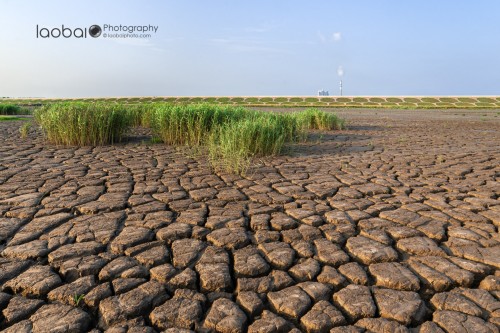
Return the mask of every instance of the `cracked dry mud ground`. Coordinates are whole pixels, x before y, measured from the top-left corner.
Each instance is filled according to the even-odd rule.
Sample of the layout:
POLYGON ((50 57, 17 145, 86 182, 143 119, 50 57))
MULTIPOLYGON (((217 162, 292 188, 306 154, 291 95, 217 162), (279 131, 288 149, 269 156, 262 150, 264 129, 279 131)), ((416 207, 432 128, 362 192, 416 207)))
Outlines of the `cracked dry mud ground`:
POLYGON ((158 144, 145 144, 139 139, 120 145, 91 148, 56 147, 45 143, 33 131, 27 140, 18 136, 19 121, 0 123, 0 286, 1 328, 6 332, 186 332, 192 331, 223 332, 497 332, 500 321, 500 195, 500 124, 497 112, 489 111, 486 119, 480 118, 483 111, 440 111, 352 110, 339 113, 349 121, 349 130, 313 135, 312 141, 297 146, 287 155, 262 161, 262 165, 244 177, 212 172, 204 158, 191 158, 176 148, 158 144))

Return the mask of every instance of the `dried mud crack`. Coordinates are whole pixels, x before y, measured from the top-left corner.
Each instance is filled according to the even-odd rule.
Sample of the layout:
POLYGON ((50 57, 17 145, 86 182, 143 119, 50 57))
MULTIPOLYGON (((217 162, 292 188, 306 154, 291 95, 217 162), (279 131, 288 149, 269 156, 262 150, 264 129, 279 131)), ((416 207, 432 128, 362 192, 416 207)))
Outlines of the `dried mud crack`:
POLYGON ((146 133, 138 131, 124 144, 100 147, 59 147, 44 143, 34 128, 26 140, 19 137, 20 122, 0 123, 0 297, 1 329, 6 332, 417 332, 498 332, 500 323, 500 189, 500 121, 495 111, 426 110, 414 111, 380 110, 348 110, 338 112, 350 122, 347 130, 314 134, 308 142, 293 146, 286 155, 262 160, 244 176, 214 172, 204 157, 187 154, 183 149, 148 142, 146 133))

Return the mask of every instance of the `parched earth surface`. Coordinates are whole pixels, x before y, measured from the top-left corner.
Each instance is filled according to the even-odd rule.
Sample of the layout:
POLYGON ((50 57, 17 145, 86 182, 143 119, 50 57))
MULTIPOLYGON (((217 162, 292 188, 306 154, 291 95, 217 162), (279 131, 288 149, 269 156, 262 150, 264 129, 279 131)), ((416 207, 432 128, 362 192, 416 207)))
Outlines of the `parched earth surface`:
POLYGON ((339 114, 350 122, 348 130, 313 134, 308 142, 292 147, 286 155, 263 160, 244 177, 214 172, 203 157, 194 157, 180 148, 148 143, 147 138, 136 136, 126 143, 102 147, 58 147, 46 144, 34 129, 29 138, 21 139, 18 130, 20 122, 0 122, 0 294, 1 328, 6 332, 376 332, 497 332, 500 324, 500 182, 500 123, 497 111, 456 111, 340 110, 339 114))

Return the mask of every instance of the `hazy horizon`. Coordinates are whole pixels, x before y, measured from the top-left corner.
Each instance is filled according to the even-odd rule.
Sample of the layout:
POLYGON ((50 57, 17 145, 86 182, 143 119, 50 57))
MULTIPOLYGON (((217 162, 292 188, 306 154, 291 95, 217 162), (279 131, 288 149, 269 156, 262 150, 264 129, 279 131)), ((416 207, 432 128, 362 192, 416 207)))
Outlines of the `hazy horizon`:
POLYGON ((0 74, 0 97, 35 97, 58 98, 141 96, 315 96, 318 90, 327 89, 333 97, 339 95, 339 67, 343 72, 343 94, 348 96, 461 96, 500 95, 500 22, 497 18, 500 2, 482 0, 473 2, 444 0, 438 3, 362 0, 355 2, 327 1, 308 2, 295 0, 236 2, 228 0, 195 1, 130 1, 106 0, 95 4, 79 0, 70 2, 55 0, 40 2, 33 0, 0 0, 0 33, 1 49, 0 74), (87 28, 95 24, 101 26, 157 26, 157 31, 147 38, 37 38, 37 28, 87 28))

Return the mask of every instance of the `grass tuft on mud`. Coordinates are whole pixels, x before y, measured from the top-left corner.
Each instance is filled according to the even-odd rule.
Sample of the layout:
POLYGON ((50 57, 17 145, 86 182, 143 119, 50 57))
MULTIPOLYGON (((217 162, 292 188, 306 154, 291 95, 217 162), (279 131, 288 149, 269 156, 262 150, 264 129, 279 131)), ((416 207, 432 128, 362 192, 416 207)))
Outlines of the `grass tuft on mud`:
POLYGON ((167 104, 155 106, 150 115, 151 122, 151 126, 154 135, 166 144, 196 146, 205 145, 211 132, 216 126, 231 122, 237 121, 244 118, 249 111, 240 107, 222 106, 206 103, 201 104, 183 105, 171 105, 167 104))
POLYGON ((329 113, 325 112, 318 109, 311 108, 300 112, 296 112, 295 117, 297 118, 298 124, 302 129, 306 130, 310 129, 327 130, 339 130, 344 128, 345 124, 344 120, 339 118, 335 113, 329 113))
POLYGON ((217 127, 210 135, 208 144, 210 161, 215 168, 234 173, 243 173, 247 170, 251 163, 251 159, 255 157, 274 156, 281 153, 286 143, 296 141, 301 135, 296 116, 289 114, 276 114, 260 112, 256 112, 252 114, 248 114, 246 118, 240 121, 230 122, 217 127))
POLYGON ((66 102, 47 105, 35 111, 35 119, 41 127, 48 141, 55 144, 85 146, 95 146, 119 142, 128 128, 131 124, 131 117, 129 112, 121 105, 100 102, 94 103, 83 102, 71 103, 66 102))

